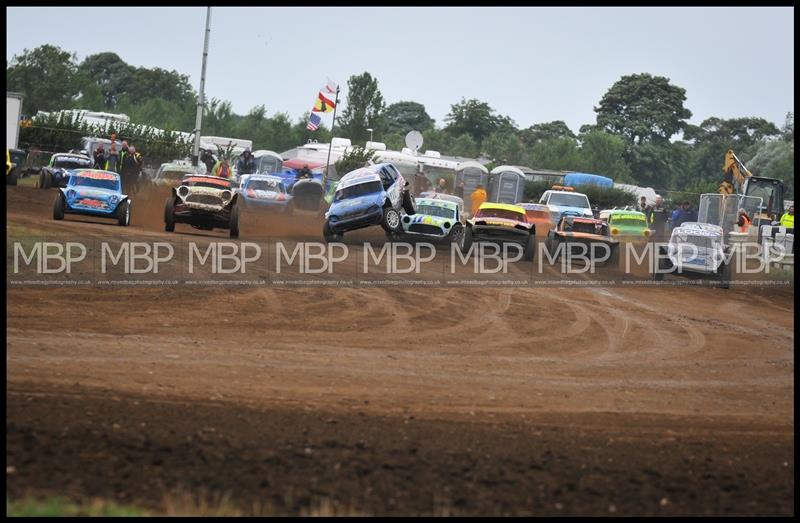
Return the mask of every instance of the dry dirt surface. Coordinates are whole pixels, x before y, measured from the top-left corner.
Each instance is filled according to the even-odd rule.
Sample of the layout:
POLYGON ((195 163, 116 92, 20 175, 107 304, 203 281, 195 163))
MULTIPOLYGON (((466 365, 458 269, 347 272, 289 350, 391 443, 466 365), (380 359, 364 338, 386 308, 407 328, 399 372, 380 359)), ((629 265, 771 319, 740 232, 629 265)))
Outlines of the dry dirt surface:
MULTIPOLYGON (((256 287, 166 286, 112 287, 46 287, 7 285, 7 497, 59 495, 78 500, 96 496, 161 512, 170 498, 181 493, 232 504, 243 514, 307 514, 324 505, 333 514, 403 515, 734 514, 794 515, 794 288, 677 288, 611 287, 585 288, 256 287)), ((146 191, 134 200, 132 227, 124 228, 98 220, 70 217, 59 223, 50 218, 54 192, 20 186, 7 188, 7 232, 11 239, 30 236, 219 240, 228 235, 179 227, 175 235, 163 233, 164 192, 146 191)), ((272 218, 246 214, 241 239, 259 232, 292 240, 320 239, 321 225, 311 217, 272 218)))

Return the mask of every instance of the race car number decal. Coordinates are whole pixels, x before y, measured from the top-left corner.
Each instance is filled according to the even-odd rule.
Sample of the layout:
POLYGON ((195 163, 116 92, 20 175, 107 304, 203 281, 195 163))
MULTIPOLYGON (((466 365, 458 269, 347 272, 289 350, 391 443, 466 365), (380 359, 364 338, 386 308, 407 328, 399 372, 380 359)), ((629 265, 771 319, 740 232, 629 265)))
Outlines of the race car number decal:
POLYGON ((102 172, 98 171, 82 171, 75 174, 81 178, 86 178, 100 180, 117 180, 118 175, 111 173, 102 172))
POLYGON ((106 203, 100 200, 87 198, 84 198, 77 201, 77 204, 89 207, 98 208, 103 208, 108 207, 106 203))

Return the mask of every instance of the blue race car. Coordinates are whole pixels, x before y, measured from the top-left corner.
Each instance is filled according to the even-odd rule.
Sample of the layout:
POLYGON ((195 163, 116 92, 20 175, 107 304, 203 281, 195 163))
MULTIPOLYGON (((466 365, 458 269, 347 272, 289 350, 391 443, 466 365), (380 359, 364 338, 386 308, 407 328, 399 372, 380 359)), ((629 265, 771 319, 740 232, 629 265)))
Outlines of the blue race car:
POLYGON ((127 195, 122 194, 120 176, 114 172, 101 170, 86 169, 72 171, 65 188, 60 187, 54 203, 53 216, 54 220, 62 220, 65 214, 79 214, 102 217, 115 218, 120 226, 128 226, 130 222, 130 201, 127 195))
POLYGON ((254 174, 247 177, 242 187, 241 192, 245 205, 249 208, 258 208, 277 211, 287 214, 291 214, 293 209, 292 200, 292 195, 287 193, 286 187, 282 178, 278 176, 270 175, 254 174))
POLYGON ((345 232, 380 224, 389 236, 396 235, 402 232, 401 211, 409 215, 416 214, 416 205, 408 183, 391 163, 382 163, 361 168, 350 172, 341 178, 336 189, 332 203, 325 215, 323 234, 326 242, 340 241, 345 232))

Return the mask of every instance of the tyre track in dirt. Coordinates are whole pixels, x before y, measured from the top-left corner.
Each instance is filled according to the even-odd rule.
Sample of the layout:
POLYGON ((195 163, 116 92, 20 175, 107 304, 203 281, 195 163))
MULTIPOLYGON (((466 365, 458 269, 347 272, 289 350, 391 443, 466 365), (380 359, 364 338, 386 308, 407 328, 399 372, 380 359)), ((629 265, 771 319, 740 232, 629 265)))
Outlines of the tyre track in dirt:
MULTIPOLYGON (((217 493, 235 485, 245 501, 263 496, 262 476, 274 489, 284 481, 297 486, 317 476, 319 491, 342 500, 353 493, 366 507, 387 507, 391 492, 403 493, 396 506, 429 512, 427 493, 466 500, 465 513, 559 513, 538 503, 557 498, 574 513, 605 512, 613 502, 621 513, 654 513, 641 502, 658 506, 665 492, 680 513, 784 513, 791 509, 793 484, 782 463, 792 463, 794 367, 793 292, 750 289, 545 288, 453 287, 145 287, 7 288, 7 399, 16 405, 7 419, 8 457, 18 463, 33 460, 12 482, 13 494, 30 487, 52 493, 52 478, 122 500, 147 498, 146 481, 117 481, 113 489, 91 478, 116 475, 108 456, 124 456, 124 460, 161 459, 171 467, 146 465, 146 473, 173 488, 184 476, 200 483, 210 481, 187 438, 206 426, 237 427, 229 447, 219 441, 202 448, 206 456, 224 454, 209 470, 217 493), (704 480, 687 474, 695 460, 714 459, 701 472, 715 477, 704 480), (232 463, 245 464, 249 480, 239 484, 228 472, 232 463), (81 441, 97 458, 89 468, 79 460, 81 441), (761 482, 759 489, 736 474, 728 459, 761 482), (440 443, 419 455, 407 449, 425 444, 427 433, 440 443), (411 467, 413 478, 406 480, 383 464, 411 467), (106 413, 124 428, 117 429, 85 411, 106 413), (476 462, 464 483, 460 481, 467 454, 476 462), (338 462, 351 482, 329 475, 338 462), (262 464, 268 459, 281 459, 279 473, 262 464), (515 455, 506 453, 508 440, 520 443, 515 455), (678 448, 652 447, 671 437, 678 448), (752 434, 746 446, 729 434, 752 434), (365 494, 371 477, 379 477, 373 494, 365 494), (634 494, 624 500, 613 497, 627 488, 634 494), (188 412, 197 412, 203 421, 197 428, 188 412), (156 447, 144 447, 143 436, 159 442, 156 447), (45 474, 55 466, 71 473, 45 474), (386 438, 399 438, 393 448, 385 445, 386 438), (60 438, 59 423, 72 434, 60 438), (276 429, 263 429, 272 415, 276 429), (532 496, 544 484, 545 497, 532 496), (619 453, 608 453, 611 438, 619 453), (419 432, 402 432, 418 423, 419 432), (263 430, 250 433, 247 422, 263 430)), ((134 205, 134 225, 128 228, 49 218, 52 195, 18 188, 7 193, 9 231, 29 230, 101 240, 190 238, 204 245, 228 237, 224 233, 165 235, 160 215, 137 223, 137 214, 162 204, 134 205)), ((320 239, 314 223, 271 222, 259 215, 241 235, 266 232, 291 242, 320 239)), ((383 243, 382 234, 352 235, 354 258, 343 270, 357 274, 361 238, 383 243)), ((440 278, 438 264, 419 278, 440 278)), ((561 273, 547 266, 543 278, 557 279, 561 273)), ((471 276, 468 266, 454 271, 455 278, 471 276)), ((288 277, 305 277, 290 269, 288 277)), ((517 273, 531 273, 526 264, 517 273)))

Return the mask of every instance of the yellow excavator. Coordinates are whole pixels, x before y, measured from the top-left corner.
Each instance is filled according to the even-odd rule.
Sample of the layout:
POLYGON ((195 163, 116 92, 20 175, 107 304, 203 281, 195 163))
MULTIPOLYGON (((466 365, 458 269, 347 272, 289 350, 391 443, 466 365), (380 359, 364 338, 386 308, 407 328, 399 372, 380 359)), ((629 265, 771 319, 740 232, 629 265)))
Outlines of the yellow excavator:
POLYGON ((726 153, 723 168, 723 180, 719 186, 718 192, 724 195, 730 195, 738 193, 748 196, 758 197, 762 198, 762 204, 757 215, 752 217, 753 224, 757 227, 761 225, 770 225, 773 221, 778 221, 784 212, 784 198, 785 190, 783 182, 778 179, 754 176, 730 148, 726 153))

